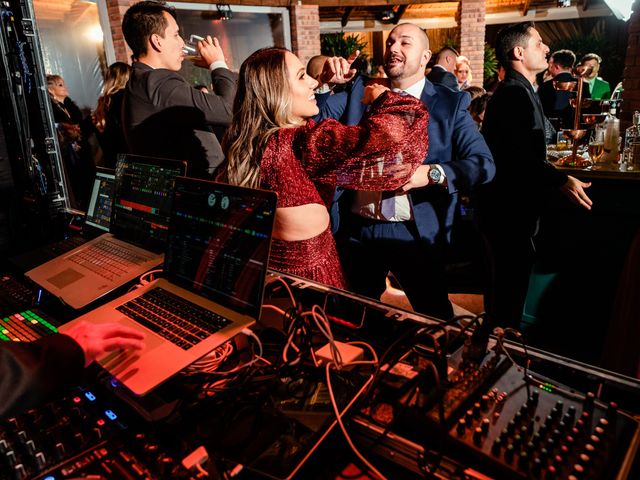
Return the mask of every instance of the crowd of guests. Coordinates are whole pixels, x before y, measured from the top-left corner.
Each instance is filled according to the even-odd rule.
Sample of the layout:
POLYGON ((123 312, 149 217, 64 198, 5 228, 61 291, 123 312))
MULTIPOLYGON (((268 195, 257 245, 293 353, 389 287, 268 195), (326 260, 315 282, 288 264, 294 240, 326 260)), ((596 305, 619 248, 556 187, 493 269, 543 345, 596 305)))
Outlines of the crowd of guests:
MULTIPOLYGON (((480 225, 495 268, 501 261, 494 245, 505 242, 532 256, 524 245, 532 242, 544 185, 561 188, 575 203, 588 207, 590 202, 581 183, 547 165, 543 150, 549 128, 548 117, 569 121, 571 108, 567 92, 554 90, 553 83, 583 75, 586 93, 596 97, 609 94, 608 84, 597 77, 601 59, 595 54, 586 55, 575 70, 575 55, 566 49, 553 53, 547 63, 549 51, 532 24, 522 24, 516 34, 506 27, 498 38, 499 78, 488 90, 472 85, 470 61, 448 45, 432 56, 425 32, 411 23, 399 24, 389 34, 384 55, 384 79, 371 84, 351 65, 356 58, 314 56, 305 67, 291 52, 274 47, 257 51, 244 62, 238 75, 228 69, 218 40, 209 36, 198 43, 198 66, 211 70, 211 86, 191 86, 179 73, 185 55, 174 9, 158 1, 141 1, 126 12, 122 28, 134 60, 132 67, 118 62, 109 67, 101 96, 86 128, 60 77, 50 76, 49 85, 56 122, 62 126, 64 151, 77 152, 85 132, 96 137, 102 153, 100 164, 113 168, 118 152, 188 160, 188 175, 278 191, 279 199, 271 262, 271 267, 376 298, 384 292, 389 272, 400 282, 415 311, 445 319, 453 315, 444 275, 447 249, 460 194, 478 196, 480 225), (531 138, 531 159, 510 160, 511 155, 542 125, 543 139, 531 138), (527 113, 518 123, 515 109, 502 104, 507 97, 512 107, 521 102, 527 113), (528 191, 521 202, 504 202, 503 198, 518 198, 528 191), (518 242, 512 241, 513 232, 523 234, 518 242), (518 209, 507 213, 502 202, 518 209), (512 226, 529 216, 519 229, 512 226), (550 79, 539 84, 544 71, 550 79)), ((493 270, 487 282, 487 299, 502 297, 493 293, 501 279, 493 270)), ((502 323, 517 323, 516 313, 498 317, 502 323)), ((522 310, 521 300, 516 301, 512 311, 522 310)))
MULTIPOLYGON (((585 191, 588 185, 557 170, 546 161, 546 116, 536 89, 537 76, 547 70, 549 50, 531 22, 508 26, 499 33, 496 48, 505 75, 489 93, 471 86, 470 62, 448 46, 432 57, 426 32, 411 23, 398 24, 388 35, 384 56, 385 82, 371 85, 352 66, 353 58, 321 57, 305 67, 295 55, 282 48, 265 48, 251 54, 236 74, 229 70, 218 40, 209 36, 198 42, 198 65, 211 71, 211 89, 194 88, 178 73, 185 56, 174 9, 156 1, 142 1, 130 7, 123 18, 123 34, 133 53, 134 65, 113 64, 90 124, 103 150, 104 165, 112 166, 119 152, 188 160, 188 175, 273 190, 279 194, 270 267, 378 299, 385 289, 387 274, 393 273, 416 311, 446 320, 453 316, 445 275, 447 250, 460 195, 472 193, 477 197, 479 224, 490 266, 486 284, 485 309, 496 324, 518 327, 535 253, 535 232, 541 209, 551 190, 558 189, 577 206, 589 209, 592 203, 585 191), (222 140, 215 133, 217 128, 227 129, 222 140)), ((60 77, 51 77, 49 86, 57 122, 69 131, 65 140, 73 151, 81 121, 60 77)), ((582 63, 593 99, 605 90, 596 75, 600 59, 587 56, 582 63)), ((551 69, 558 76, 567 63, 561 54, 552 57, 551 69)))
MULTIPOLYGON (((188 175, 278 191, 279 199, 271 262, 271 267, 376 298, 384 292, 389 272, 400 282, 415 311, 445 319, 452 315, 445 279, 447 248, 460 195, 477 195, 483 235, 495 268, 501 261, 494 245, 508 238, 509 245, 532 243, 543 184, 561 187, 573 202, 589 207, 583 184, 558 172, 546 162, 543 152, 549 126, 547 117, 569 119, 571 107, 566 93, 548 87, 555 81, 574 77, 575 55, 565 49, 554 53, 546 63, 549 51, 532 24, 521 24, 522 31, 498 38, 499 78, 488 90, 473 85, 469 60, 448 45, 432 56, 425 32, 411 23, 399 24, 389 34, 384 55, 384 79, 371 85, 352 65, 355 58, 316 56, 305 66, 289 51, 273 47, 257 51, 244 62, 238 75, 228 69, 218 40, 209 36, 198 43, 198 66, 211 70, 211 86, 191 86, 179 73, 185 55, 174 9, 158 1, 141 1, 126 12, 122 28, 134 60, 132 67, 120 62, 109 67, 101 97, 87 127, 59 77, 50 76, 50 91, 57 123, 62 126, 64 151, 75 152, 85 133, 95 136, 102 152, 100 164, 113 168, 118 152, 188 160, 188 175), (520 140, 544 125, 542 142, 532 138, 531 160, 511 161, 506 151, 522 150, 520 140), (515 123, 516 112, 500 106, 507 92, 515 92, 512 105, 523 104, 532 114, 515 123), (512 242, 513 225, 529 215, 529 221, 519 229, 522 239, 512 242), (519 198, 527 188, 531 190, 521 202, 503 202, 503 198, 519 198), (500 202, 519 207, 508 216, 500 202), (548 72, 549 80, 539 85, 542 72, 548 72), (509 225, 510 234, 498 229, 497 225, 509 225), (536 48, 537 62, 530 61, 536 48), (515 128, 520 134, 504 134, 515 128)), ((586 91, 597 96, 606 94, 606 83, 596 76, 602 59, 590 53, 581 60, 586 91)), ((487 299, 502 297, 492 293, 500 283, 500 274, 492 271, 487 283, 487 299)), ((499 321, 517 323, 517 315, 504 315, 499 321)), ((521 299, 512 309, 521 311, 521 299)))

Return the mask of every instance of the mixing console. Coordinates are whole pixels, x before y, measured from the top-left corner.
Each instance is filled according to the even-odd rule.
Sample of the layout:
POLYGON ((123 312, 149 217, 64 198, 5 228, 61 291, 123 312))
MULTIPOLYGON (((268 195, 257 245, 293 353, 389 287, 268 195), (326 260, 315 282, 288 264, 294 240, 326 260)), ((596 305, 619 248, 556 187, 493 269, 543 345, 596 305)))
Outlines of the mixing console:
MULTIPOLYGON (((640 383, 628 378, 529 349, 530 372, 516 366, 506 352, 523 364, 514 347, 489 351, 480 364, 464 361, 463 349, 435 353, 417 342, 416 346, 397 343, 388 358, 364 399, 350 414, 346 425, 366 456, 391 479, 405 478, 539 480, 634 480, 640 478, 640 416, 640 383), (540 375, 561 379, 565 385, 540 375)), ((335 457, 331 442, 325 451, 315 445, 321 438, 322 417, 331 419, 332 407, 315 383, 325 375, 309 365, 275 375, 264 366, 217 388, 210 378, 192 375, 173 379, 151 395, 137 399, 101 373, 91 388, 81 387, 63 398, 9 418, 0 418, 0 479, 101 480, 224 478, 224 472, 238 474, 238 478, 287 478, 304 455, 328 455, 318 461, 330 465, 335 457)), ((357 325, 359 338, 396 338, 414 330, 404 321, 389 320, 407 316, 377 304, 348 297, 346 306, 342 304, 344 293, 292 283, 296 297, 326 306, 332 316, 345 320, 347 339, 357 325)), ((7 310, 0 317, 0 340, 25 340, 55 332, 59 323, 32 307, 7 310)), ((345 393, 362 386, 349 376, 357 371, 331 375, 335 398, 352 398, 345 393)), ((296 478, 330 478, 310 475, 309 469, 296 478)))
POLYGON ((0 422, 0 478, 22 480, 28 478, 52 480, 87 478, 117 480, 124 479, 191 478, 189 472, 177 461, 163 451, 151 433, 139 431, 133 419, 126 419, 114 402, 108 402, 92 390, 78 388, 74 394, 37 409, 33 409, 0 422))
MULTIPOLYGON (((525 381, 523 372, 502 355, 491 352, 482 365, 462 364, 450 373, 448 387, 442 395, 442 402, 432 395, 429 402, 418 402, 420 385, 416 384, 413 392, 405 391, 394 400, 390 392, 378 391, 378 397, 385 400, 367 406, 357 420, 358 427, 371 442, 373 430, 390 427, 394 437, 401 436, 424 447, 440 449, 440 426, 444 425, 447 431, 445 454, 493 478, 524 479, 586 479, 637 478, 629 475, 640 440, 640 423, 629 415, 619 412, 616 403, 606 405, 595 401, 594 393, 580 394, 542 379, 525 381), (444 423, 440 422, 440 410, 444 413, 444 423)), ((406 365, 402 368, 394 368, 391 372, 408 371, 406 365)), ((377 442, 385 443, 379 432, 377 442)))
POLYGON ((512 478, 542 478, 546 480, 558 478, 616 478, 619 473, 624 471, 634 457, 624 458, 635 450, 637 440, 632 438, 640 432, 637 420, 618 413, 615 402, 605 406, 594 401, 595 397, 592 392, 584 396, 565 391, 545 382, 526 388, 521 371, 512 367, 490 388, 477 397, 472 407, 459 417, 456 424, 448 432, 454 445, 463 447, 474 456, 479 459, 493 472, 512 478))

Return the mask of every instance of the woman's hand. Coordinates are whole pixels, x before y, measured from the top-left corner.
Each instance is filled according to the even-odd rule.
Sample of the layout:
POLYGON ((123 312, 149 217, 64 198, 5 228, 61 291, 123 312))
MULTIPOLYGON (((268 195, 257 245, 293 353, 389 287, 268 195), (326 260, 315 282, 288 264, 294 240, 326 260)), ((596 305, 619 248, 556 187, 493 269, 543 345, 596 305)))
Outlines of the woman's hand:
POLYGON ((347 59, 340 57, 328 57, 324 65, 319 79, 317 80, 322 84, 344 84, 351 80, 357 72, 357 70, 351 68, 352 63, 356 60, 360 53, 360 51, 356 51, 347 59))
POLYGON ((363 104, 368 105, 372 104, 380 95, 389 90, 389 88, 379 84, 374 84, 369 86, 365 87, 364 93, 362 101, 363 104))

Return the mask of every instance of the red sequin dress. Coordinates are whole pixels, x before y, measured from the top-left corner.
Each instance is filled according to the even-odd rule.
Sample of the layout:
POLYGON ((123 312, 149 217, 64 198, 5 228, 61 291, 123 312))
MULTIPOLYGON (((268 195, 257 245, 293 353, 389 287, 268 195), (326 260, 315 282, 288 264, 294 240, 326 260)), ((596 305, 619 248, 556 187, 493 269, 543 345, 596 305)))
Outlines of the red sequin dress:
MULTIPOLYGON (((310 120, 305 126, 281 129, 269 139, 261 161, 261 187, 278 193, 278 207, 291 207, 314 203, 329 206, 332 200, 336 186, 357 190, 380 191, 395 190, 406 183, 427 155, 427 130, 428 114, 422 102, 411 96, 385 92, 374 103, 357 126, 345 126, 335 120, 327 120, 317 123, 310 120)), ((310 239, 298 241, 289 241, 273 238, 270 259, 270 268, 340 288, 346 287, 333 236, 328 225, 324 232, 310 239)))

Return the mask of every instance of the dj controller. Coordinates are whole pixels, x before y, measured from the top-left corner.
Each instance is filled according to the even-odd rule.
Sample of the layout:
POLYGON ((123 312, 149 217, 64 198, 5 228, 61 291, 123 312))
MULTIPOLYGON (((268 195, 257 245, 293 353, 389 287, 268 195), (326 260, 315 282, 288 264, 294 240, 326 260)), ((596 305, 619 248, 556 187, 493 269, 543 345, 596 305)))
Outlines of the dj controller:
MULTIPOLYGON (((344 420, 362 453, 389 478, 532 479, 640 479, 639 453, 640 437, 640 382, 530 348, 526 353, 517 343, 492 339, 480 360, 469 360, 462 346, 434 353, 433 348, 414 342, 396 345, 397 354, 383 366, 344 420)), ((281 413, 246 427, 245 399, 253 395, 247 388, 228 393, 214 406, 199 391, 198 380, 188 377, 188 388, 170 384, 146 398, 123 395, 122 388, 95 365, 82 386, 40 406, 0 420, 0 479, 154 479, 237 478, 290 478, 238 467, 219 440, 225 436, 247 440, 252 436, 264 436, 264 442, 279 444, 265 433, 272 425, 291 436, 290 424, 281 424, 281 413)), ((321 306, 335 323, 336 335, 347 340, 366 339, 381 352, 389 345, 379 340, 397 338, 416 326, 429 327, 439 322, 292 277, 273 273, 288 284, 300 304, 321 306)), ((59 322, 34 304, 35 293, 16 279, 5 277, 4 283, 20 292, 4 308, 0 323, 1 341, 29 340, 57 331, 59 322)), ((283 304, 283 289, 267 287, 266 299, 275 304, 283 304)), ((298 437, 289 446, 303 445, 298 437)))
MULTIPOLYGON (((377 444, 380 452, 392 455, 399 436, 421 447, 413 451, 413 458, 425 457, 425 450, 436 450, 491 478, 520 479, 594 479, 639 478, 638 464, 632 471, 640 440, 640 422, 638 417, 621 411, 615 402, 602 403, 596 400, 593 392, 578 392, 528 372, 526 382, 523 369, 515 365, 503 354, 491 351, 481 365, 464 362, 452 368, 445 388, 429 385, 429 378, 424 379, 412 389, 399 387, 397 377, 412 378, 419 360, 407 357, 392 369, 392 379, 382 379, 378 391, 357 416, 358 432, 368 445, 377 444)), ((456 365, 453 358, 449 366, 456 365)), ((414 460, 416 470, 419 462, 414 460)))

